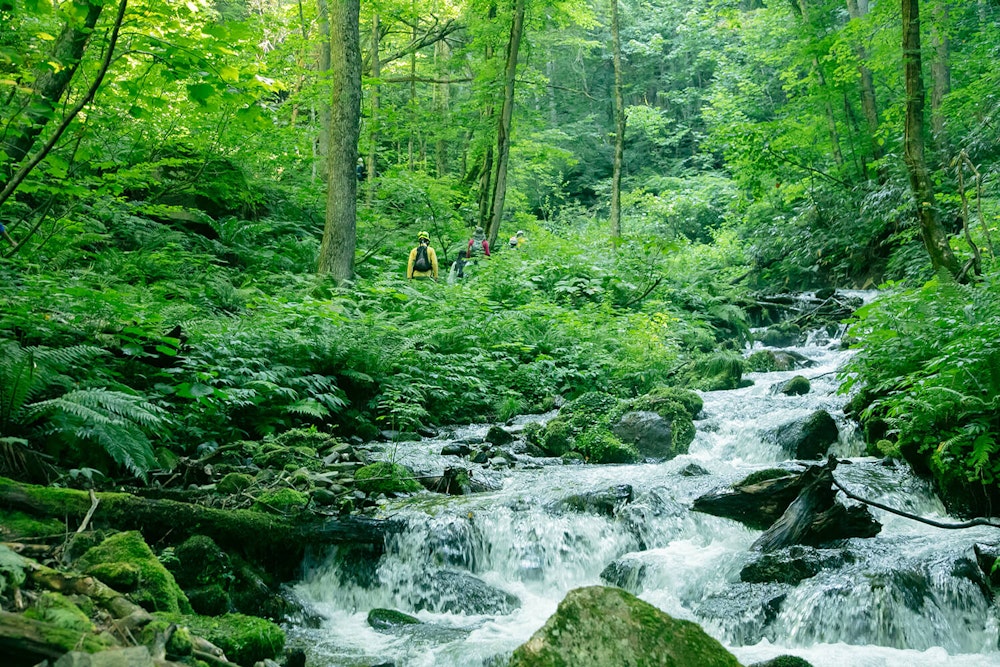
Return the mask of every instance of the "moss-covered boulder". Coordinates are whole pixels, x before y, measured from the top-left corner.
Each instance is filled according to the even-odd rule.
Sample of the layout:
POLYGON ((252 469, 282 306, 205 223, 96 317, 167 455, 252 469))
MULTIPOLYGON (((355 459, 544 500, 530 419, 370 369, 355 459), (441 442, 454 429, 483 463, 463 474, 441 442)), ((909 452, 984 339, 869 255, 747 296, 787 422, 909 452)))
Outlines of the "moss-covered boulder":
POLYGON ((700 667, 739 667, 739 662, 717 641, 692 622, 675 619, 622 589, 595 586, 571 590, 560 604, 556 612, 530 640, 515 650, 509 667, 606 667, 610 665, 630 665, 636 667, 673 667, 693 665, 700 667))
POLYGON ((377 462, 359 468, 355 473, 355 484, 358 489, 368 494, 411 493, 419 491, 423 488, 414 478, 414 473, 403 465, 389 462, 377 462))
POLYGON ((812 667, 811 663, 800 657, 789 655, 782 655, 765 661, 754 663, 749 667, 812 667))
POLYGON ((252 508, 257 511, 267 512, 285 515, 296 514, 305 509, 309 502, 309 495, 292 488, 277 489, 265 491, 258 495, 252 508))
POLYGON ((395 629, 402 626, 417 625, 421 623, 417 618, 399 611, 390 609, 377 608, 371 610, 367 617, 367 621, 370 626, 377 631, 383 632, 395 629))
POLYGON ((548 422, 539 435, 537 444, 543 452, 549 456, 561 456, 572 449, 574 444, 573 430, 569 423, 562 419, 554 419, 548 422))
POLYGON ((566 404, 560 409, 559 418, 569 423, 573 431, 577 433, 587 430, 591 427, 609 423, 615 416, 621 400, 611 394, 595 391, 591 391, 583 394, 566 404))
POLYGON ((278 625, 265 619, 235 613, 214 617, 174 614, 156 614, 157 618, 189 629, 192 634, 206 639, 223 650, 229 660, 240 665, 252 665, 261 660, 274 659, 282 652, 285 642, 285 634, 278 625))
POLYGON ((254 480, 250 475, 242 473, 237 473, 233 472, 225 475, 216 485, 216 490, 220 493, 229 495, 241 492, 252 486, 254 480))
POLYGON ((582 453, 589 463, 599 464, 632 463, 639 461, 642 457, 634 444, 624 442, 614 434, 604 428, 593 428, 585 432, 577 438, 576 445, 577 450, 582 453))
POLYGON ((630 405, 631 410, 650 410, 658 413, 667 418, 672 418, 675 414, 674 404, 680 404, 691 419, 695 419, 703 409, 704 401, 696 392, 681 387, 661 386, 640 397, 633 400, 630 405))
POLYGON ((781 385, 779 390, 782 394, 789 395, 804 395, 809 393, 811 389, 810 381, 805 377, 801 375, 796 375, 781 385))
POLYGON ((186 590, 191 606, 197 614, 205 616, 219 616, 231 611, 232 603, 229 595, 224 587, 218 583, 207 586, 186 590))
MULTIPOLYGON (((693 420, 703 409, 703 399, 691 390, 673 387, 660 387, 643 396, 628 402, 628 408, 635 413, 654 412, 668 427, 669 437, 665 434, 642 438, 635 433, 626 436, 626 432, 633 431, 622 425, 612 430, 625 441, 634 443, 642 455, 650 458, 669 459, 688 452, 689 446, 696 436, 696 430, 693 420), (651 439, 652 443, 642 444, 651 439)), ((630 412, 622 416, 623 421, 630 412)))
POLYGON ((765 349, 766 350, 758 350, 750 354, 745 360, 744 366, 746 371, 757 372, 771 372, 779 370, 778 361, 774 351, 765 349))
POLYGON ((705 391, 728 390, 751 384, 748 380, 745 384, 742 379, 744 360, 740 354, 729 351, 722 351, 702 358, 695 362, 682 374, 681 378, 686 386, 692 389, 705 391))
POLYGON ((770 439, 791 456, 798 459, 818 459, 826 455, 829 447, 838 441, 839 435, 839 429, 833 417, 826 410, 818 410, 805 417, 789 422, 780 426, 765 434, 765 438, 770 439))
POLYGON ((758 338, 765 345, 769 347, 783 347, 799 345, 805 341, 806 336, 801 327, 793 322, 783 322, 767 328, 758 338))
POLYGON ((108 572, 108 565, 123 564, 118 570, 129 571, 134 567, 138 570, 138 581, 135 589, 129 592, 129 597, 135 602, 149 611, 182 612, 189 613, 191 609, 188 599, 178 585, 172 575, 155 556, 138 531, 130 531, 112 535, 97 546, 90 549, 76 563, 77 567, 88 574, 94 572, 108 572))

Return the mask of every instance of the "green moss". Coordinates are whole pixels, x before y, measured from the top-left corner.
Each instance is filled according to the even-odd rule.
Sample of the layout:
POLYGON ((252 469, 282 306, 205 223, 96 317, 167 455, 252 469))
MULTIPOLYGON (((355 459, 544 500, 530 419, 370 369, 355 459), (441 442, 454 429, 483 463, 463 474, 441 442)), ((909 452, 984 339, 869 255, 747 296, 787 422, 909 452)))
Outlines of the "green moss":
POLYGON ((633 463, 640 459, 639 453, 634 445, 625 443, 608 431, 603 429, 589 429, 577 439, 576 447, 586 458, 591 463, 599 464, 622 463, 633 463))
POLYGON ((737 352, 723 351, 705 357, 695 362, 683 375, 684 384, 693 389, 705 391, 725 390, 732 389, 742 386, 741 381, 743 370, 744 360, 737 352))
POLYGON ((657 412, 666 418, 671 419, 675 411, 671 404, 676 403, 681 405, 688 416, 693 420, 702 411, 704 403, 702 398, 695 392, 685 388, 677 387, 661 386, 654 389, 647 394, 632 401, 632 410, 647 410, 657 412), (668 415, 660 411, 660 405, 671 405, 668 415))
POLYGON ((800 375, 796 375, 781 386, 781 393, 788 395, 803 395, 808 394, 811 389, 811 385, 808 379, 800 375))
POLYGON ((290 488, 284 488, 265 492, 257 496, 253 509, 260 511, 270 512, 287 515, 300 513, 309 504, 309 495, 290 488))
POLYGON ((122 563, 131 565, 139 570, 138 588, 129 595, 136 603, 150 611, 190 612, 189 602, 171 574, 155 556, 138 532, 132 531, 114 534, 99 545, 90 549, 82 556, 77 565, 82 570, 89 573, 91 569, 107 564, 122 563))
POLYGON ((541 446, 542 438, 545 428, 540 422, 530 422, 524 425, 522 433, 526 441, 536 446, 541 446))
POLYGON ((83 651, 89 653, 95 653, 115 646, 115 641, 105 634, 99 636, 91 633, 65 629, 57 627, 47 622, 30 618, 25 614, 6 614, 4 618, 5 631, 12 637, 39 637, 44 644, 52 647, 54 655, 75 651, 83 651))
POLYGON ((139 567, 133 563, 125 562, 113 562, 109 563, 100 563, 89 568, 86 572, 96 577, 109 586, 121 592, 128 593, 136 590, 139 585, 141 576, 139 567))
POLYGON ((612 413, 619 408, 620 400, 614 396, 603 392, 592 391, 583 394, 564 406, 560 411, 559 418, 568 422, 575 432, 581 432, 590 428, 595 425, 608 423, 612 417, 612 413))
POLYGON ((357 488, 369 494, 403 492, 418 492, 422 487, 413 477, 413 472, 400 464, 385 462, 377 462, 362 467, 355 472, 355 481, 357 488))
POLYGON ((29 618, 48 623, 57 628, 82 633, 90 633, 94 631, 95 627, 87 614, 65 596, 56 592, 44 592, 32 607, 25 611, 25 615, 29 618))
POLYGON ((253 483, 253 478, 249 475, 241 473, 229 473, 222 478, 216 485, 216 490, 221 493, 227 494, 233 494, 238 493, 250 487, 253 483))
POLYGON ((758 350, 747 357, 745 361, 745 369, 752 372, 772 372, 778 369, 777 358, 772 350, 758 350))
POLYGON ((756 471, 752 473, 738 483, 733 487, 742 487, 751 486, 767 480, 775 479, 788 476, 793 474, 786 470, 778 468, 769 468, 756 471))
POLYGON ((188 628, 193 635, 203 637, 223 650, 230 661, 242 665, 251 665, 262 660, 273 659, 280 655, 284 647, 285 635, 279 626, 265 619, 233 613, 215 617, 173 614, 157 614, 157 618, 188 628))
POLYGON ((219 583, 201 588, 193 589, 186 591, 193 609, 197 614, 207 616, 217 616, 229 612, 231 607, 231 600, 225 589, 219 583))
POLYGON ((154 451, 157 463, 162 470, 171 471, 175 469, 180 461, 180 457, 172 451, 161 446, 154 451))
POLYGON ((539 437, 538 446, 547 454, 551 456, 560 456, 573 448, 573 429, 567 421, 558 418, 552 420, 547 423, 539 437))
MULTIPOLYGON (((166 647, 168 658, 181 658, 191 655, 194 649, 194 644, 190 630, 186 625, 175 629, 166 647)), ((156 618, 143 627, 139 637, 140 643, 149 646, 153 645, 157 637, 166 631, 173 622, 160 618, 156 618)))
POLYGON ((314 427, 304 428, 292 429, 272 437, 267 440, 283 448, 290 448, 305 447, 314 451, 322 451, 341 442, 331 434, 321 432, 314 427))
POLYGON ((169 568, 182 588, 196 588, 224 582, 232 579, 231 563, 228 555, 209 537, 202 535, 197 535, 190 538, 174 549, 175 562, 169 568))
POLYGON ((62 521, 55 519, 40 519, 19 511, 0 510, 0 539, 7 541, 15 541, 19 539, 31 537, 60 536, 66 533, 66 526, 62 521))
POLYGON ((377 608, 371 610, 368 615, 367 619, 368 625, 377 630, 391 629, 403 625, 416 625, 421 623, 417 618, 399 611, 390 609, 377 608))

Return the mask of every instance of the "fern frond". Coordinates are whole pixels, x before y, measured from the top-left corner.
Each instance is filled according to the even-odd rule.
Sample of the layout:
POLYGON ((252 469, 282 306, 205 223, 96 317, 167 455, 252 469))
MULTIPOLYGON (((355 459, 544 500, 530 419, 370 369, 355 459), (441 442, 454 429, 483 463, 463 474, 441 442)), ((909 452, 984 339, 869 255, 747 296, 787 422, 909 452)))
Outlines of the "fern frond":
POLYGON ((303 398, 286 407, 286 411, 290 413, 303 415, 318 418, 326 417, 330 415, 330 410, 313 398, 303 398))

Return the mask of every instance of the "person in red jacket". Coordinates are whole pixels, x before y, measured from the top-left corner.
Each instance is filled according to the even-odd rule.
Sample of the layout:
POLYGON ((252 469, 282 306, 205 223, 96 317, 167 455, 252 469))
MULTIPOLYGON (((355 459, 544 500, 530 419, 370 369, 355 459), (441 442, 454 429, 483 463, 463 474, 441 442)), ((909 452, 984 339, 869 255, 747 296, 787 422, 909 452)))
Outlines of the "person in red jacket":
POLYGON ((489 243, 486 239, 484 231, 482 227, 477 226, 472 237, 468 243, 467 254, 467 258, 473 258, 479 256, 483 256, 490 257, 489 243))

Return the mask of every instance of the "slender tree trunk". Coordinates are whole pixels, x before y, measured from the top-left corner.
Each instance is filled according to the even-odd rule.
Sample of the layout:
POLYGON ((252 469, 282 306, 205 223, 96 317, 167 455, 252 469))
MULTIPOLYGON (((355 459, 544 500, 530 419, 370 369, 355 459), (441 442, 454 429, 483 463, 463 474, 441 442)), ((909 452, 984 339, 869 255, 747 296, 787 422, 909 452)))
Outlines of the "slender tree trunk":
POLYGON ((498 126, 496 177, 494 181, 492 209, 490 223, 487 234, 490 245, 495 245, 502 219, 505 199, 510 142, 509 136, 511 128, 514 102, 515 82, 519 48, 523 32, 525 9, 525 0, 514 0, 514 8, 506 60, 504 98, 498 126))
POLYGON ((921 68, 919 0, 902 0, 902 15, 904 74, 906 95, 904 143, 904 159, 909 175, 923 241, 934 270, 944 268, 957 277, 961 271, 957 260, 950 247, 947 235, 937 217, 933 190, 925 158, 923 109, 925 102, 925 96, 921 68))
POLYGON ((944 98, 951 90, 949 55, 949 42, 947 34, 948 18, 948 11, 947 6, 943 0, 936 0, 933 6, 934 14, 931 29, 931 44, 934 51, 934 58, 931 69, 934 84, 931 96, 931 126, 934 145, 940 153, 945 164, 949 161, 947 156, 948 150, 945 129, 945 117, 941 109, 944 98))
MULTIPOLYGON (((318 56, 318 67, 321 79, 325 84, 329 84, 329 79, 331 72, 330 10, 327 0, 317 0, 317 7, 319 23, 320 45, 318 56)), ((329 151, 330 106, 324 100, 331 98, 320 95, 319 132, 316 140, 318 160, 318 171, 325 176, 326 161, 329 151)))
POLYGON ((369 207, 373 206, 376 186, 377 166, 377 151, 380 127, 380 86, 377 80, 381 75, 380 44, 380 24, 379 15, 375 13, 372 21, 373 25, 371 51, 371 73, 376 82, 371 86, 370 97, 371 112, 370 125, 370 142, 367 169, 366 194, 366 202, 369 207))
POLYGON ((359 28, 360 0, 331 0, 331 58, 335 66, 331 68, 332 98, 327 166, 328 195, 325 227, 321 246, 318 270, 320 274, 329 274, 340 283, 352 279, 356 239, 356 196, 357 182, 355 170, 360 129, 361 85, 361 68, 359 28))
MULTIPOLYGON (((450 86, 446 81, 437 85, 436 95, 437 99, 435 107, 438 112, 437 122, 442 123, 442 129, 447 126, 450 107, 450 86)), ((439 129, 435 149, 435 172, 438 177, 443 177, 447 171, 447 143, 443 132, 439 129)), ((445 40, 440 40, 435 45, 435 60, 445 61, 449 56, 448 46, 445 40)))
POLYGON ((72 0, 73 14, 83 20, 65 26, 53 44, 51 54, 34 73, 31 98, 18 122, 4 132, 0 146, 0 185, 4 185, 16 170, 19 163, 26 157, 40 134, 55 115, 58 104, 74 76, 104 6, 99 0, 72 0))
MULTIPOLYGON (((417 50, 415 47, 410 54, 409 110, 408 168, 412 172, 415 168, 415 137, 417 121, 416 120, 417 103, 416 96, 416 54, 417 50)), ((417 12, 416 1, 411 2, 413 24, 411 35, 412 44, 416 44, 418 39, 417 24, 417 12)))
POLYGON ((817 74, 819 86, 824 97, 824 106, 830 137, 832 151, 835 162, 838 166, 842 166, 844 162, 839 140, 839 134, 836 123, 836 120, 831 103, 827 97, 827 85, 821 68, 817 59, 813 58, 813 65, 817 74))
MULTIPOLYGON (((493 150, 492 143, 487 143, 482 162, 482 169, 479 179, 478 204, 478 212, 477 225, 486 229, 489 225, 489 218, 492 207, 493 150)), ((483 112, 483 125, 488 127, 492 124, 495 114, 495 107, 491 95, 483 112)), ((493 45, 487 44, 484 50, 484 61, 488 63, 492 61, 494 57, 493 45)), ((496 20, 496 3, 491 3, 487 16, 490 21, 496 20)))
POLYGON ((621 237, 621 182, 626 122, 622 89, 622 73, 620 41, 618 0, 611 0, 614 79, 615 121, 616 134, 615 138, 610 217, 611 235, 613 242, 621 237))
MULTIPOLYGON (((859 42, 854 48, 859 60, 858 70, 860 75, 861 99, 862 109, 866 121, 872 156, 876 161, 881 160, 883 153, 882 147, 878 141, 878 131, 879 123, 873 73, 865 64, 868 58, 867 49, 859 42)), ((867 0, 846 0, 849 14, 852 19, 861 19, 868 14, 868 5, 867 0)), ((880 175, 883 171, 883 167, 879 167, 880 175)))

